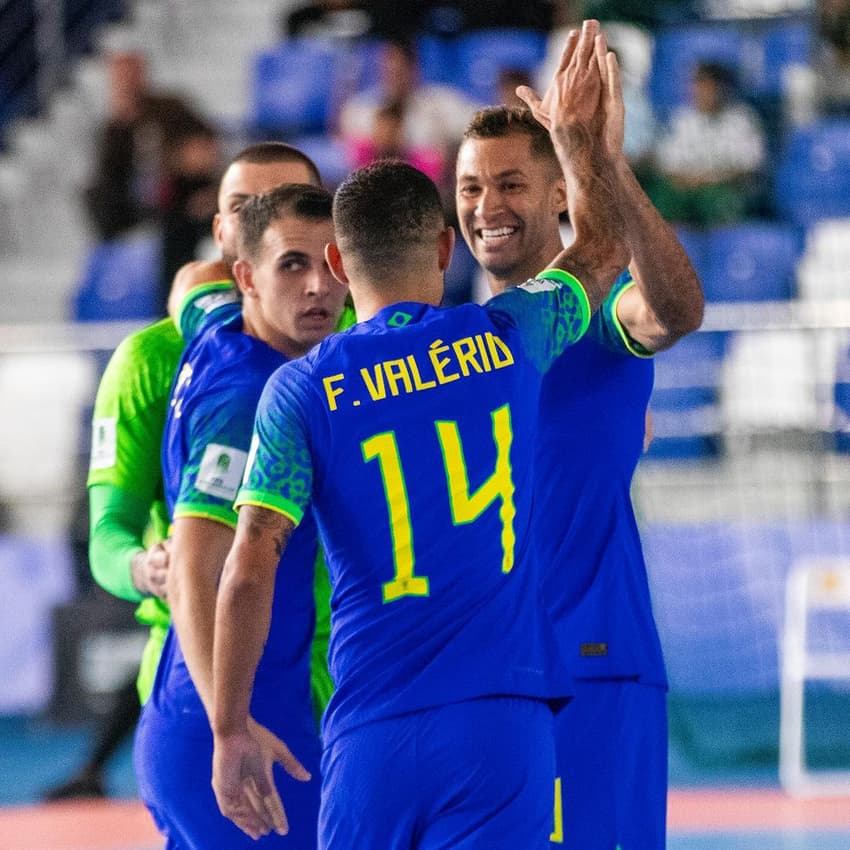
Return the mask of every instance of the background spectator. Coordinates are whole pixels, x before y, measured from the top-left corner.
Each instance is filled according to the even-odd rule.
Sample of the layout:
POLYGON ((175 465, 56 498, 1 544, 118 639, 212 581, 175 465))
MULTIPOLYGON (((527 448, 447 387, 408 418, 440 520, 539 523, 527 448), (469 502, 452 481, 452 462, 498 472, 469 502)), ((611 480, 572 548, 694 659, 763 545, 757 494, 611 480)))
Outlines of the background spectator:
POLYGON ((219 166, 219 149, 215 130, 179 96, 155 91, 148 81, 145 57, 138 51, 113 52, 108 58, 109 94, 107 118, 100 130, 92 177, 84 195, 86 207, 98 238, 108 240, 119 237, 142 223, 161 224, 163 233, 162 304, 174 273, 184 263, 194 258, 198 242, 208 234, 215 208, 215 195, 219 166))
POLYGON ((393 100, 383 105, 375 112, 371 136, 351 140, 350 145, 351 168, 359 168, 373 161, 384 158, 396 158, 404 160, 426 174, 438 184, 445 180, 445 160, 440 150, 436 147, 416 146, 406 146, 404 139, 404 104, 393 100))
MULTIPOLYGON (((346 144, 353 147, 373 145, 376 124, 387 123, 386 116, 378 119, 378 113, 390 103, 393 110, 401 112, 401 125, 397 145, 405 151, 428 151, 429 158, 439 159, 444 163, 453 161, 455 151, 468 121, 478 107, 456 88, 444 85, 421 84, 417 56, 411 42, 386 42, 381 51, 378 82, 376 86, 354 95, 342 104, 339 121, 339 133, 346 144)), ((445 174, 437 182, 445 199, 453 197, 453 186, 446 185, 452 181, 445 174)))
POLYGON ((746 216, 757 196, 756 177, 765 157, 765 139, 760 120, 754 110, 735 97, 732 73, 724 66, 710 61, 696 65, 692 85, 692 104, 679 108, 672 117, 669 129, 658 142, 655 155, 657 174, 650 188, 650 195, 663 216, 669 221, 700 226, 712 226, 741 220, 746 216))

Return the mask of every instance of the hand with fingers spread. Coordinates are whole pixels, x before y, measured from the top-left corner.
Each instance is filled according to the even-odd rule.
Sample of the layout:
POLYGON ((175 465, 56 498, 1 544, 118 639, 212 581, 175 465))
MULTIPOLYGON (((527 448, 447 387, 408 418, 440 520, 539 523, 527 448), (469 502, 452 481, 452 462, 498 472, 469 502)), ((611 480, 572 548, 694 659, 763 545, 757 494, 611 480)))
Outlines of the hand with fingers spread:
POLYGON ((221 812, 252 838, 257 839, 273 831, 281 835, 288 834, 289 828, 286 813, 274 782, 273 765, 278 762, 290 776, 299 781, 309 781, 311 776, 282 740, 250 717, 245 732, 224 736, 216 736, 213 763, 213 788, 221 812))

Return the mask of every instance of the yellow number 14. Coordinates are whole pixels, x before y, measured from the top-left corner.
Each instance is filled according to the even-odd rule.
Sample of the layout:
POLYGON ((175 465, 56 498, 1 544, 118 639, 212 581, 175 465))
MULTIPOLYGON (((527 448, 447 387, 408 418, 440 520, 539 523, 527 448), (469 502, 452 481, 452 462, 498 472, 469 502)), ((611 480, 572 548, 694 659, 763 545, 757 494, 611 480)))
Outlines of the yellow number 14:
MULTIPOLYGON (((493 439, 496 447, 496 459, 494 471, 474 493, 470 493, 467 468, 457 422, 441 421, 435 423, 443 458, 453 523, 459 525, 474 522, 495 500, 500 500, 499 518, 501 523, 502 571, 508 573, 514 565, 515 545, 514 517, 516 513, 510 451, 513 437, 509 405, 505 405, 491 413, 493 439)), ((394 432, 384 432, 361 442, 364 463, 377 459, 380 467, 388 510, 393 548, 395 574, 393 580, 383 583, 383 602, 390 602, 405 596, 428 596, 429 582, 427 576, 415 576, 415 553, 407 488, 396 438, 394 432)))

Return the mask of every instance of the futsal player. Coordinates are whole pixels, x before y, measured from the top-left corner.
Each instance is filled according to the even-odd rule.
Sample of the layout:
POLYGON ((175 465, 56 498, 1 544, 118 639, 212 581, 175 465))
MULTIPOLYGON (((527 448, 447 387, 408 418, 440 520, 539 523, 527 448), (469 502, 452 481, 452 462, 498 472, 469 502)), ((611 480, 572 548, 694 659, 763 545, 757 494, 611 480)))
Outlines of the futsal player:
MULTIPOLYGON (((212 742, 208 717, 212 708, 212 649, 215 602, 220 571, 232 540, 236 517, 232 506, 247 459, 256 404, 267 377, 283 362, 301 356, 336 328, 347 292, 333 280, 324 258, 324 245, 333 239, 330 194, 316 187, 290 184, 245 200, 239 211, 240 253, 233 269, 242 298, 239 303, 229 283, 208 283, 189 290, 177 317, 186 345, 172 392, 163 443, 163 470, 167 503, 172 523, 168 593, 173 617, 150 699, 142 711, 136 741, 135 762, 141 795, 171 847, 187 850, 220 850, 254 846, 252 841, 219 813, 210 785, 212 742)), ((278 747, 269 729, 282 733, 315 778, 311 782, 299 766, 298 780, 283 775, 277 779, 295 801, 288 839, 275 836, 271 845, 300 850, 315 847, 319 791, 319 745, 310 696, 310 644, 314 630, 313 576, 318 544, 315 525, 309 515, 288 547, 280 572, 268 649, 258 667, 251 709, 255 734, 278 747)))
MULTIPOLYGON (((666 676, 630 494, 632 476, 644 446, 646 413, 653 382, 652 354, 670 346, 701 323, 703 300, 699 281, 678 240, 640 189, 622 153, 623 107, 616 60, 606 62, 605 142, 632 257, 581 341, 556 362, 543 381, 536 437, 535 538, 546 573, 545 593, 567 668, 577 676, 576 697, 556 718, 557 762, 552 846, 589 850, 664 850, 667 782, 666 676)), ((566 208, 568 191, 547 132, 528 110, 494 107, 478 112, 467 130, 457 160, 456 204, 461 231, 495 295, 527 280, 563 250, 558 216, 566 208)), ((546 106, 531 98, 537 116, 547 124, 546 106)))

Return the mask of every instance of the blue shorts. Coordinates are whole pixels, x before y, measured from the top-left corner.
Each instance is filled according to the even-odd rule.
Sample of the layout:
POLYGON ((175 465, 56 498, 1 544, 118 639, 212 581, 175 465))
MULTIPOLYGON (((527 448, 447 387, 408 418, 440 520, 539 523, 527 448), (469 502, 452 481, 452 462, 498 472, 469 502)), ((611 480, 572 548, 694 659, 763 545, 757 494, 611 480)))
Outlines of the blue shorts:
POLYGON ((551 843, 553 850, 634 850, 664 850, 666 828, 668 728, 665 688, 639 684, 633 680, 577 680, 574 699, 555 717, 557 770, 555 792, 555 815, 551 843))
POLYGON ((547 850, 551 822, 551 791, 554 774, 553 716, 547 703, 525 698, 495 697, 463 702, 370 723, 342 735, 327 748, 322 758, 323 782, 318 845, 325 850, 468 850, 547 850))
POLYGON ((312 739, 286 739, 286 743, 314 777, 309 783, 294 781, 279 768, 275 768, 276 784, 286 811, 290 829, 287 837, 272 833, 256 842, 220 813, 211 784, 213 744, 211 731, 203 736, 194 728, 190 732, 160 715, 148 703, 142 712, 135 737, 134 760, 140 796, 150 811, 158 829, 167 837, 166 850, 256 850, 276 848, 280 850, 316 850, 320 782, 318 771, 320 757, 318 736, 312 739))

